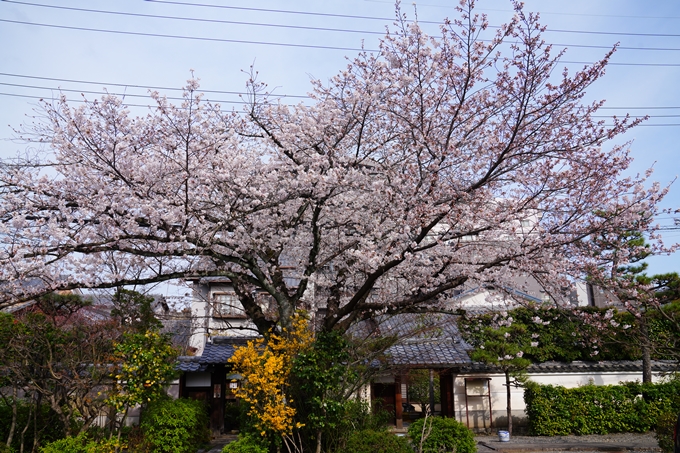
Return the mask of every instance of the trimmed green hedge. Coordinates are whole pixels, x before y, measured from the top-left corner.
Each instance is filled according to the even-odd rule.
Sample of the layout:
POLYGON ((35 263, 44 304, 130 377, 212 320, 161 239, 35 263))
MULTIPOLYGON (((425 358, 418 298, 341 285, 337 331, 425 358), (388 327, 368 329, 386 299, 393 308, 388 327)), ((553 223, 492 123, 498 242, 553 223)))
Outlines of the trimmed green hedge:
POLYGON ((425 429, 426 434, 426 438, 423 442, 422 449, 423 453, 433 453, 454 451, 457 453, 475 453, 477 449, 474 435, 471 430, 461 423, 452 418, 434 417, 430 417, 426 420, 421 418, 412 423, 408 429, 408 433, 417 449, 421 442, 424 423, 428 423, 425 429))
POLYGON ((399 437, 389 432, 385 431, 361 430, 350 434, 347 440, 345 447, 340 450, 340 453, 411 453, 412 451, 406 438, 399 437))
POLYGON ((603 386, 590 385, 574 388, 529 383, 524 394, 530 434, 548 436, 574 434, 578 435, 595 434, 603 434, 619 432, 646 432, 654 429, 660 415, 670 412, 676 413, 680 408, 680 380, 659 384, 644 384, 634 382, 603 386))
POLYGON ((168 398, 152 402, 143 412, 140 425, 144 438, 152 453, 193 453, 203 444, 207 443, 211 437, 208 428, 209 419, 203 402, 182 398, 173 400, 168 398))

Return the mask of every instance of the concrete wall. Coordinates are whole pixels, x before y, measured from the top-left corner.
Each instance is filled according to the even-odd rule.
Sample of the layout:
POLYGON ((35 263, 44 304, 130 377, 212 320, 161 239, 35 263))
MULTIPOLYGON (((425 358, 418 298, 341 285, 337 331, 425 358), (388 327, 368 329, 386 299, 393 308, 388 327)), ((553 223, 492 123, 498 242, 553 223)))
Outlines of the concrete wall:
MULTIPOLYGON (((507 426, 507 399, 505 383, 505 378, 504 374, 472 375, 461 374, 453 377, 454 383, 454 402, 455 418, 459 421, 466 424, 469 415, 470 427, 476 430, 482 430, 486 428, 498 428, 507 426), (466 416, 465 378, 481 378, 479 377, 490 378, 491 410, 494 424, 490 426, 490 419, 489 400, 487 396, 468 396, 468 410, 466 416)), ((612 372, 608 373, 542 373, 530 374, 530 379, 540 384, 546 384, 557 385, 570 388, 586 385, 591 382, 596 385, 615 385, 625 381, 642 381, 641 373, 622 373, 612 372)), ((513 426, 526 425, 526 418, 523 388, 511 387, 513 426)), ((486 392, 477 381, 475 386, 468 384, 468 394, 480 395, 486 392)), ((659 374, 654 374, 654 382, 658 382, 660 378, 659 374)))

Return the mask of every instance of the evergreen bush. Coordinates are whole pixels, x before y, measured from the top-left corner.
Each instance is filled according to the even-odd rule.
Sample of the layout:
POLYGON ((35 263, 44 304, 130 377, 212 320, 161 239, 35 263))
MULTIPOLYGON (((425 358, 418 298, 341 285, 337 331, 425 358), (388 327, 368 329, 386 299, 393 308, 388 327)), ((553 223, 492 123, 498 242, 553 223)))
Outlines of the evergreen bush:
POLYGON ((662 414, 659 418, 657 422, 655 436, 661 449, 665 453, 674 453, 673 437, 674 427, 678 417, 676 413, 669 413, 671 412, 662 414))
MULTIPOLYGON (((40 409, 40 411, 37 417, 38 427, 38 438, 40 443, 44 445, 64 437, 64 427, 59 418, 52 408, 48 404, 42 403, 40 409)), ((13 451, 20 451, 21 432, 28 423, 28 428, 24 435, 25 450, 30 448, 33 444, 34 430, 33 416, 31 408, 26 401, 20 400, 18 402, 16 427, 11 447, 13 451)), ((12 414, 12 398, 7 398, 7 400, 0 399, 0 443, 5 443, 8 437, 11 424, 12 414)))
POLYGON ((416 450, 419 451, 422 438, 422 453, 438 453, 444 451, 454 451, 457 453, 475 453, 477 449, 473 434, 471 430, 461 423, 452 418, 434 417, 429 417, 425 419, 419 419, 412 423, 408 430, 408 433, 416 450))
POLYGON ((202 445, 209 441, 208 419, 207 412, 202 402, 182 398, 178 399, 162 399, 152 403, 143 412, 140 427, 146 441, 152 453, 193 453, 202 445))
POLYGON ((345 446, 338 453, 412 453, 409 443, 405 438, 397 436, 387 431, 362 430, 351 433, 347 439, 345 446))
POLYGON ((238 440, 235 441, 228 444, 223 448, 222 453, 268 453, 268 449, 263 439, 258 439, 255 435, 250 434, 246 435, 240 435, 238 440))
POLYGON ((680 394, 680 381, 674 381, 658 384, 631 382, 618 385, 595 386, 591 384, 576 388, 566 388, 557 386, 528 383, 524 395, 529 424, 529 434, 534 435, 554 436, 574 434, 578 435, 601 434, 620 432, 647 432, 654 429, 661 414, 680 411, 680 400, 675 396, 680 394))

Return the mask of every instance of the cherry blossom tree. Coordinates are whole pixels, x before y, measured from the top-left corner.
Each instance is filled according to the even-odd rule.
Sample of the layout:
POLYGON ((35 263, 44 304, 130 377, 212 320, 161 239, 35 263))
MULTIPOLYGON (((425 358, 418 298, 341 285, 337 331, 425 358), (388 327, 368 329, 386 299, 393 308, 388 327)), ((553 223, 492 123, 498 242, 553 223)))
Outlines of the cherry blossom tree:
POLYGON ((19 133, 38 150, 2 164, 0 171, 0 272, 2 307, 18 303, 40 292, 79 287, 105 287, 156 282, 192 276, 228 276, 247 313, 262 333, 277 323, 288 328, 297 307, 321 308, 319 324, 323 330, 344 330, 357 321, 381 313, 441 309, 454 290, 469 282, 501 285, 519 274, 534 276, 553 294, 599 265, 597 236, 618 231, 648 231, 664 191, 644 176, 624 177, 631 161, 628 146, 606 144, 638 122, 627 118, 595 119, 602 102, 585 102, 586 89, 602 76, 613 49, 602 60, 572 73, 560 66, 562 54, 543 41, 537 15, 524 13, 517 3, 515 19, 492 34, 484 17, 474 13, 474 1, 462 1, 459 20, 443 22, 439 36, 431 37, 401 15, 376 52, 362 52, 329 82, 314 81, 310 102, 289 106, 267 92, 267 87, 251 76, 244 111, 227 113, 201 98, 197 81, 191 79, 179 106, 153 91, 155 106, 146 116, 133 116, 120 98, 109 96, 74 107, 64 98, 43 104, 42 116, 19 133), (259 291, 273 297, 276 316, 267 316, 255 296, 259 291), (42 285, 26 285, 30 279, 40 279, 42 285))

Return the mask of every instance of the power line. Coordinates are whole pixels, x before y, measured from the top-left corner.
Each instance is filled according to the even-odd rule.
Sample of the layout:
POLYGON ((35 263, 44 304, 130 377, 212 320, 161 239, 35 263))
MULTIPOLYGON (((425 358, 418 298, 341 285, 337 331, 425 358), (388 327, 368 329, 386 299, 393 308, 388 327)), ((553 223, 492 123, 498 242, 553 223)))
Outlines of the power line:
MULTIPOLYGON (((167 4, 208 8, 261 12, 289 14, 294 15, 307 15, 325 17, 345 18, 354 19, 389 21, 395 21, 394 17, 390 18, 374 16, 366 16, 343 14, 312 12, 291 10, 273 9, 258 8, 252 7, 241 7, 187 2, 166 0, 145 0, 149 2, 167 4)), ((670 17, 637 16, 605 15, 559 13, 547 13, 545 12, 541 14, 569 15, 588 16, 621 17, 666 19, 670 17)), ((434 24, 440 25, 442 21, 434 21, 418 20, 419 23, 434 24)), ((494 11, 515 12, 510 10, 492 10, 494 11)), ((384 3, 395 4, 391 1, 385 1, 384 3)), ((626 33, 616 33, 620 35, 626 33)), ((494 29, 499 27, 490 27, 494 29)))
MULTIPOLYGON (((680 67, 680 63, 639 63, 617 62, 611 62, 611 61, 607 63, 607 66, 626 66, 649 67, 680 67)), ((559 61, 555 64, 571 64, 590 65, 594 64, 593 62, 575 61, 559 61)))
MULTIPOLYGON (((25 95, 14 93, 10 93, 0 92, 0 96, 7 96, 39 100, 51 99, 46 96, 25 95)), ((657 124, 651 123, 643 123, 635 126, 636 127, 675 127, 680 126, 680 123, 661 123, 657 124)), ((132 107, 151 108, 156 107, 152 104, 134 104, 126 102, 122 102, 125 106, 132 107)), ((209 100, 210 102, 222 104, 222 103, 239 104, 244 104, 244 102, 234 101, 221 101, 209 100)), ((69 99, 68 102, 84 103, 89 101, 82 99, 69 99)), ((169 97, 168 99, 175 100, 182 100, 182 98, 173 98, 169 97)), ((62 90, 64 91, 79 92, 79 90, 62 90)), ((667 117, 680 117, 680 115, 670 115, 667 117)), ((615 125, 607 124, 604 127, 612 127, 615 125)), ((53 95, 52 100, 57 99, 53 95)), ((611 118, 607 116, 601 118, 611 118)), ((5 85, 7 84, 0 83, 0 85, 5 85)), ((221 110, 224 112, 229 112, 225 110, 221 110)), ((137 95, 138 98, 143 96, 137 95)), ((88 92, 92 93, 98 94, 94 92, 88 92)), ((44 89, 50 89, 49 87, 44 89)))
MULTIPOLYGON (((31 79, 73 83, 91 84, 103 86, 113 86, 129 88, 140 88, 153 90, 174 91, 183 91, 184 88, 167 87, 146 85, 130 84, 107 82, 100 82, 58 78, 8 73, 0 72, 0 76, 4 76, 22 78, 27 78, 31 79)), ((245 92, 218 90, 214 90, 200 89, 202 93, 224 94, 241 95, 246 95, 250 93, 245 92)), ((278 97, 295 98, 308 99, 310 96, 298 95, 274 95, 278 97)))
POLYGON ((3 2, 15 4, 55 9, 104 14, 118 15, 122 16, 165 19, 211 23, 235 25, 242 25, 272 27, 292 29, 297 29, 317 31, 325 31, 349 33, 354 33, 384 35, 385 31, 342 29, 323 27, 318 27, 276 24, 212 19, 196 18, 173 16, 115 11, 101 10, 82 8, 52 5, 39 4, 12 0, 2 0, 3 2))
MULTIPOLYGON (((63 10, 115 15, 134 17, 153 18, 188 21, 202 22, 223 24, 257 26, 318 31, 322 31, 384 35, 384 32, 365 30, 339 29, 335 28, 274 24, 257 22, 249 22, 212 19, 193 18, 163 15, 150 14, 103 10, 52 5, 48 5, 12 0, 1 0, 7 3, 63 10)), ((680 51, 680 48, 647 47, 619 46, 619 50, 654 51, 680 51)), ((581 44, 575 44, 553 43, 554 46, 579 48, 603 49, 608 51, 612 46, 581 44)), ((213 40, 213 38, 197 38, 185 36, 141 33, 146 36, 168 37, 190 39, 208 39, 213 40)), ((70 27, 49 24, 31 23, 25 22, 25 24, 63 28, 70 27)), ((117 32, 112 30, 88 29, 86 30, 112 33, 117 32)), ((293 44, 265 43, 272 45, 305 46, 293 44)), ((359 50, 361 49, 340 48, 344 50, 359 50)), ((259 42, 249 42, 247 43, 264 44, 259 42)), ((120 32, 124 33, 136 33, 134 32, 120 32)), ((228 41, 232 42, 242 42, 240 41, 228 41)), ((330 48, 337 49, 331 46, 330 48)))
MULTIPOLYGON (((649 119, 660 118, 680 118, 680 115, 648 115, 649 119)), ((593 115, 590 117, 595 118, 612 118, 612 115, 593 115)), ((648 116, 637 116, 631 115, 630 118, 633 119, 644 118, 648 116)))
MULTIPOLYGON (((609 14, 576 13, 554 12, 543 11, 541 14, 552 15, 578 16, 593 17, 606 17, 627 18, 650 19, 680 19, 680 16, 649 16, 631 15, 609 14)), ((423 6, 443 8, 451 9, 453 6, 418 3, 418 6, 423 6)), ((513 10, 503 9, 479 8, 480 11, 489 11, 508 12, 513 13, 513 10)), ((393 2, 389 0, 363 0, 365 1, 375 3, 379 3, 392 4, 393 2)))
MULTIPOLYGON (((76 89, 72 89, 57 87, 41 86, 0 82, 0 86, 6 86, 22 88, 36 89, 87 94, 105 94, 122 97, 149 98, 148 94, 119 93, 104 91, 97 91, 76 89)), ((660 118, 680 118, 680 114, 669 114, 667 115, 631 115, 630 117, 633 119, 649 117, 649 119, 660 118)), ((242 104, 244 101, 221 100, 210 99, 210 102, 219 103, 242 104)), ((166 99, 183 101, 186 98, 173 96, 165 96, 166 99)), ((612 115, 592 115, 591 118, 612 118, 612 115)), ((214 93, 221 93, 217 91, 211 91, 214 93)), ((95 83, 93 82, 80 82, 83 83, 95 83)), ((208 91, 198 90, 203 93, 208 91)), ((50 78, 47 80, 59 80, 50 78)), ((181 90, 176 88, 172 90, 181 90)), ((232 94, 237 92, 228 92, 232 94)), ((644 107, 638 107, 639 110, 644 107)), ((6 74, 0 73, 1 76, 6 74)), ((121 84, 117 86, 125 86, 121 84)))
MULTIPOLYGON (((16 84, 0 82, 0 86, 10 86, 24 88, 48 90, 55 90, 61 92, 71 92, 85 94, 107 94, 122 97, 126 97, 149 98, 149 96, 145 95, 126 93, 114 93, 94 91, 58 88, 30 85, 20 84, 16 84)), ((211 102, 220 103, 242 104, 242 101, 222 100, 210 100, 211 102)), ((170 97, 166 96, 166 99, 173 100, 185 100, 181 97, 170 97)))
MULTIPOLYGON (((156 0, 145 0, 151 3, 169 4, 187 6, 212 8, 234 10, 286 14, 310 16, 342 18, 357 19, 387 21, 394 21, 396 18, 390 18, 371 16, 365 16, 344 14, 326 13, 301 11, 289 10, 248 7, 242 7, 222 5, 216 5, 176 1, 156 0)), ((419 23, 434 24, 440 25, 442 21, 418 21, 419 23)))
MULTIPOLYGON (((251 22, 236 21, 215 19, 193 18, 188 17, 113 11, 42 4, 10 0, 1 0, 6 3, 55 9, 118 15, 137 17, 154 18, 200 22, 239 25, 246 25, 322 31, 384 35, 385 31, 345 29, 322 27, 317 27, 251 22)), ((668 37, 680 37, 680 34, 652 33, 617 32, 577 30, 553 29, 547 29, 546 32, 619 36, 668 37)), ((200 6, 212 6, 218 8, 247 10, 260 12, 265 11, 283 13, 289 13, 338 17, 357 19, 371 19, 387 21, 393 21, 395 18, 387 18, 321 13, 281 10, 268 10, 256 8, 249 8, 215 5, 196 5, 200 6)), ((419 23, 436 24, 441 24, 441 22, 433 21, 418 21, 419 23)), ((490 26, 488 28, 499 29, 499 26, 490 26)), ((154 3, 173 3, 158 1, 154 3)))
MULTIPOLYGON (((306 44, 286 43, 262 41, 253 41, 221 38, 199 37, 191 36, 162 34, 158 33, 133 32, 129 31, 99 29, 91 28, 49 24, 0 19, 0 22, 13 23, 17 24, 62 29, 107 33, 125 35, 183 39, 203 41, 262 45, 330 50, 337 50, 367 52, 379 52, 379 49, 359 48, 306 44)), ((608 65, 615 66, 665 67, 680 67, 680 63, 641 63, 609 62, 608 65)), ((594 62, 568 61, 560 61, 557 63, 568 64, 575 64, 592 65, 594 62)), ((573 47, 599 47, 605 49, 611 49, 607 46, 570 45, 573 47)), ((673 49, 654 49, 650 48, 646 50, 675 50, 673 49)), ((559 46, 567 46, 564 44, 555 44, 559 46)))
MULTIPOLYGON (((28 79, 70 83, 74 83, 103 86, 111 86, 127 88, 138 88, 162 91, 183 91, 183 88, 160 86, 121 83, 83 80, 29 75, 0 72, 0 76, 28 79)), ((680 106, 603 106, 598 110, 679 110, 680 106)), ((239 95, 247 95, 250 93, 245 92, 221 90, 212 90, 200 88, 200 93, 239 95)), ((282 98, 310 99, 309 96, 270 93, 273 97, 282 98)), ((40 86, 26 86, 26 87, 47 89, 54 90, 59 90, 60 88, 40 86)), ((99 94, 104 94, 104 92, 99 92, 69 89, 68 91, 79 92, 85 92, 99 94)), ((3 82, 0 85, 21 86, 25 85, 3 82)), ((652 117, 675 117, 679 115, 652 115, 652 117)), ((148 95, 120 94, 128 96, 143 97, 148 95)), ((594 117, 609 118, 609 115, 594 116, 594 117)), ((169 99, 183 99, 176 97, 169 97, 169 99)), ((633 118, 641 117, 643 115, 634 115, 633 118)))
POLYGON ((93 28, 59 25, 29 22, 4 19, 0 19, 1 22, 35 26, 50 28, 97 32, 115 34, 152 37, 169 38, 185 39, 202 41, 234 43, 262 45, 303 48, 330 50, 357 51, 378 52, 378 49, 368 49, 333 46, 328 46, 309 44, 304 44, 258 41, 253 41, 232 39, 188 36, 139 32, 99 29, 93 28))
MULTIPOLYGON (((18 97, 21 98, 37 100, 41 101, 48 100, 55 100, 58 98, 54 97, 27 95, 12 93, 0 92, 0 96, 18 97)), ((122 104, 127 107, 154 108, 158 106, 154 104, 136 104, 125 102, 122 104)), ((89 101, 82 99, 68 99, 68 103, 86 103, 89 101)), ((231 113, 231 110, 223 110, 222 108, 221 112, 226 113, 231 113)), ((232 101, 223 101, 230 103, 236 103, 238 102, 232 101)), ((182 109, 179 105, 177 108, 182 109)))

